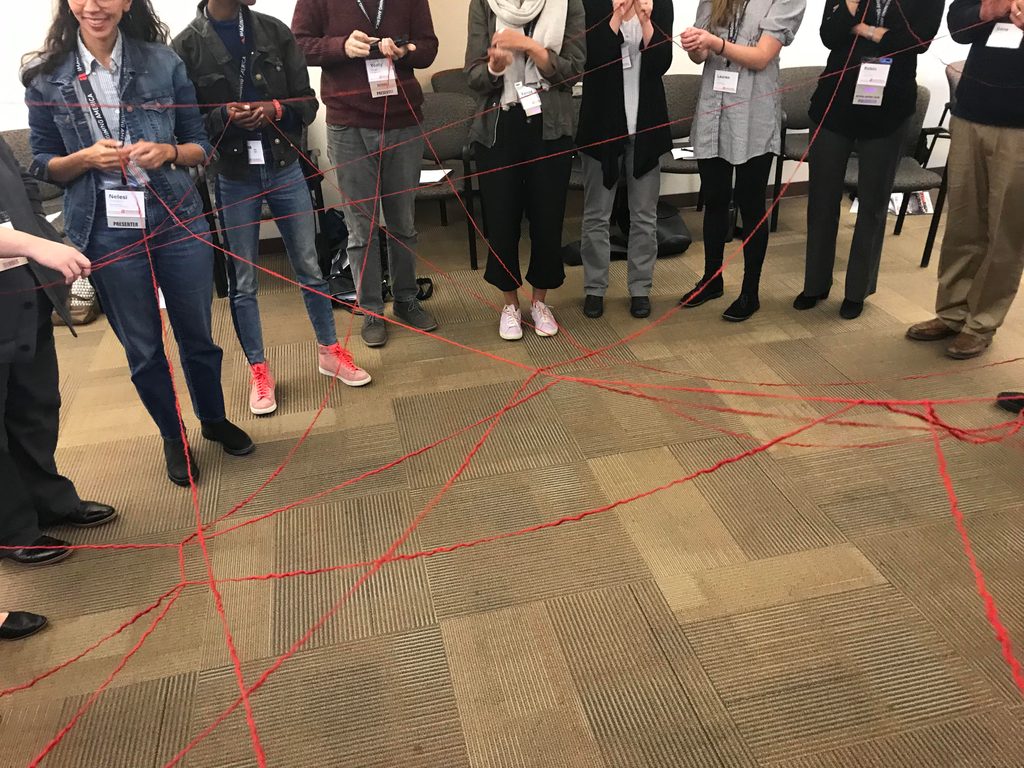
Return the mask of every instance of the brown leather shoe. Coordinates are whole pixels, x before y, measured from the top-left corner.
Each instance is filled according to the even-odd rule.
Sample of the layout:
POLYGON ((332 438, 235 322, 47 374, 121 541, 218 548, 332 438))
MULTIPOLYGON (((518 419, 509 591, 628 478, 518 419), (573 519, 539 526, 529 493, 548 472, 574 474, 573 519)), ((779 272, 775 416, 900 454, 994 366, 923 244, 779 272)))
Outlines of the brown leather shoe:
POLYGON ((959 360, 966 360, 979 356, 990 346, 991 342, 989 339, 963 332, 957 335, 946 351, 946 355, 951 358, 959 360))
POLYGON ((958 334, 958 331, 951 328, 943 321, 938 318, 937 318, 911 326, 906 333, 907 338, 919 341, 935 341, 947 339, 958 334))

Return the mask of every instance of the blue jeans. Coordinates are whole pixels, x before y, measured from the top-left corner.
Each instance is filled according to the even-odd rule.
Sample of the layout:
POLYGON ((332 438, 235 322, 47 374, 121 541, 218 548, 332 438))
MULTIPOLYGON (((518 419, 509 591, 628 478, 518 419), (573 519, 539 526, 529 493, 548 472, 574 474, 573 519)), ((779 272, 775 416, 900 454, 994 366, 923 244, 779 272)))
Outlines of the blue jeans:
MULTIPOLYGON (((105 255, 117 252, 112 262, 95 270, 91 276, 110 324, 126 352, 132 379, 141 399, 165 439, 180 439, 178 416, 161 329, 159 309, 153 288, 149 259, 139 230, 107 228, 103 194, 98 197, 96 218, 85 254, 93 262, 106 262, 105 255)), ((212 340, 211 327, 213 257, 211 246, 188 235, 184 228, 174 223, 158 200, 147 201, 147 223, 154 236, 149 242, 152 266, 166 302, 167 312, 179 349, 182 368, 197 418, 205 422, 218 422, 226 417, 221 381, 222 351, 212 340)), ((208 240, 208 226, 202 217, 187 225, 190 231, 208 240)))
MULTIPOLYGON (((299 162, 280 170, 261 166, 250 166, 248 179, 239 181, 218 175, 217 186, 218 205, 229 249, 244 260, 228 257, 229 295, 235 330, 250 365, 265 362, 264 344, 257 297, 258 281, 259 229, 263 200, 267 202, 284 241, 288 256, 300 284, 326 295, 330 291, 320 269, 316 244, 316 228, 310 193, 299 162)), ((318 342, 323 345, 333 345, 337 339, 332 303, 326 296, 303 289, 302 296, 318 342)))

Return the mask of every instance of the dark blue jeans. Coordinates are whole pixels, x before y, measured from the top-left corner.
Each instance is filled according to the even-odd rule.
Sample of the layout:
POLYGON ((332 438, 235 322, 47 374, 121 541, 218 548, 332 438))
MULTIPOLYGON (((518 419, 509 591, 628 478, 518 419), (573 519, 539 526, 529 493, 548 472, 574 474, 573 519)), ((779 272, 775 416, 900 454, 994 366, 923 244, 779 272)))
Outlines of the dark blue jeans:
MULTIPOLYGON (((93 262, 106 263, 108 254, 117 252, 108 265, 98 267, 92 278, 110 324, 126 352, 132 380, 144 404, 165 439, 179 439, 180 433, 168 363, 163 343, 158 305, 153 289, 149 257, 138 230, 107 228, 104 202, 100 194, 96 220, 85 255, 93 262)), ((190 236, 184 228, 173 221, 159 201, 149 200, 147 207, 148 231, 155 233, 149 244, 152 266, 166 302, 167 312, 179 349, 182 368, 196 415, 201 421, 216 422, 226 418, 221 381, 222 351, 213 341, 211 333, 213 255, 211 246, 190 236)), ((188 225, 188 230, 209 240, 207 222, 200 218, 188 225)))
POLYGON ((316 244, 316 227, 310 193, 299 162, 294 162, 282 170, 264 166, 250 166, 247 180, 234 180, 220 175, 217 180, 218 206, 229 249, 242 259, 228 258, 229 295, 236 333, 250 365, 265 362, 264 344, 257 297, 259 270, 253 265, 258 262, 260 213, 265 199, 283 239, 288 256, 299 283, 320 293, 302 290, 306 310, 318 342, 326 346, 334 344, 337 338, 332 302, 326 295, 329 289, 320 269, 316 244))

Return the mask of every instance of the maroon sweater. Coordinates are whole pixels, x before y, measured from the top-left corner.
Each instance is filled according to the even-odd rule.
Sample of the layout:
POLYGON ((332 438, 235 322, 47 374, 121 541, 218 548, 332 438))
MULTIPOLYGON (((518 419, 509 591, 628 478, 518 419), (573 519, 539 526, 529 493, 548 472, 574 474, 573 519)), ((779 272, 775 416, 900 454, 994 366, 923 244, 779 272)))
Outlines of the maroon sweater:
POLYGON ((415 126, 422 117, 422 91, 413 70, 429 67, 435 60, 438 50, 438 40, 434 31, 428 0, 362 0, 367 12, 375 21, 379 2, 385 3, 380 29, 375 31, 355 0, 297 0, 291 28, 309 65, 322 67, 320 95, 327 108, 327 122, 333 125, 380 129, 387 101, 387 129, 415 126), (364 59, 350 59, 345 52, 345 44, 349 35, 357 29, 372 37, 406 38, 416 45, 416 50, 394 64, 400 83, 398 96, 375 99, 371 97, 364 59), (415 114, 407 107, 406 96, 413 106, 415 114))

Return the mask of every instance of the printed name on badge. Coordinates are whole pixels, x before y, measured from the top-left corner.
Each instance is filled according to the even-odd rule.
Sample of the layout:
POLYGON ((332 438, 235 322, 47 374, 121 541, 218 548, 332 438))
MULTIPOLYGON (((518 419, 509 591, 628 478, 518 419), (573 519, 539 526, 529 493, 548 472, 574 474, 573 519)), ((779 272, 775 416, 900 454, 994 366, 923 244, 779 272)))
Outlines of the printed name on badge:
POLYGON ((879 106, 883 103, 884 93, 891 67, 891 59, 865 59, 861 64, 852 102, 856 105, 867 106, 879 106))
POLYGON ((717 70, 715 74, 713 90, 716 92, 734 94, 738 91, 739 72, 731 70, 717 70))
POLYGON ((624 70, 632 69, 632 64, 630 52, 628 44, 623 44, 621 48, 622 65, 624 70))
POLYGON ((265 165, 264 149, 262 140, 251 140, 247 142, 248 156, 249 165, 265 165))
POLYGON ((367 74, 372 98, 399 95, 397 77, 391 58, 366 59, 367 74))
POLYGON ((1024 31, 1011 23, 1005 22, 1001 22, 995 24, 987 42, 987 47, 997 48, 1014 49, 1019 48, 1024 40, 1024 31))
POLYGON ((540 96, 537 90, 531 86, 527 86, 522 83, 516 83, 515 88, 520 101, 520 104, 527 116, 534 116, 542 113, 542 104, 540 96))
POLYGON ((105 191, 106 203, 106 208, 108 227, 114 229, 146 229, 146 197, 144 191, 127 189, 109 189, 105 191))

